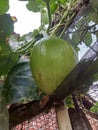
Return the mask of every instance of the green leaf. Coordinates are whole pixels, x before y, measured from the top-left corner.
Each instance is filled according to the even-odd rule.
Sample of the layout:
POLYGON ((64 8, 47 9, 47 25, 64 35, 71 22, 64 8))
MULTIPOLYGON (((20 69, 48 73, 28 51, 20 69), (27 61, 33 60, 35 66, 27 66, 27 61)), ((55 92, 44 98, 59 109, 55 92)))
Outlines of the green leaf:
POLYGON ((0 0, 0 15, 6 13, 8 11, 9 7, 9 0, 0 0))
POLYGON ((3 14, 5 15, 0 15, 0 41, 4 40, 12 33, 14 29, 14 24, 13 26, 14 22, 12 18, 9 14, 3 14))
POLYGON ((32 33, 33 37, 37 36, 39 34, 39 30, 38 29, 34 29, 32 33))
POLYGON ((83 41, 87 46, 90 45, 91 45, 92 41, 92 37, 90 32, 87 32, 83 40, 83 41))
POLYGON ((0 98, 0 130, 9 130, 9 118, 8 111, 6 106, 7 106, 4 99, 1 97, 0 98))
POLYGON ((3 14, 5 15, 0 15, 0 75, 4 75, 8 73, 12 66, 16 63, 17 59, 17 56, 14 54, 12 54, 11 49, 7 41, 6 40, 10 35, 13 31, 14 29, 13 23, 14 25, 14 23, 11 16, 8 14, 3 14))
POLYGON ((12 103, 24 103, 35 100, 39 100, 41 97, 41 95, 39 95, 37 87, 33 78, 30 70, 29 61, 23 61, 25 62, 20 62, 15 66, 13 68, 10 72, 7 78, 4 86, 4 90, 3 93, 7 100, 7 102, 12 103))
POLYGON ((26 6, 28 10, 35 12, 40 12, 41 8, 43 7, 44 8, 45 7, 45 3, 41 0, 29 0, 28 4, 26 6))
POLYGON ((94 82, 98 81, 98 73, 94 74, 92 77, 93 81, 96 81, 94 82))
POLYGON ((5 40, 1 40, 0 43, 0 58, 2 54, 3 54, 3 55, 11 52, 11 48, 10 48, 9 44, 7 44, 5 40))
POLYGON ((7 45, 5 41, 1 41, 0 44, 0 75, 6 75, 9 71, 14 65, 14 63, 15 65, 18 59, 18 56, 16 54, 12 54, 12 52, 10 46, 8 44, 7 45))
POLYGON ((95 104, 98 108, 98 102, 97 102, 95 104))
POLYGON ((2 87, 3 87, 1 83, 0 84, 0 130, 9 130, 9 117, 6 103, 4 97, 2 95, 2 87))
POLYGON ((10 70, 16 63, 18 59, 18 56, 16 54, 12 54, 11 53, 7 54, 0 54, 0 75, 6 75, 10 70))
POLYGON ((93 107, 92 106, 90 110, 95 113, 98 113, 98 103, 97 101, 93 107))
POLYGON ((53 14, 57 8, 58 4, 58 0, 53 0, 55 1, 51 0, 50 2, 50 6, 51 14, 53 14))
POLYGON ((60 3, 64 3, 68 0, 59 0, 60 3))
POLYGON ((13 31, 14 29, 14 24, 13 26, 14 23, 11 16, 8 14, 3 14, 5 15, 0 15, 0 54, 2 50, 3 53, 8 53, 10 50, 10 46, 8 44, 7 39, 13 31))
POLYGON ((69 96, 65 98, 66 106, 69 108, 75 108, 74 103, 72 97, 72 95, 69 95, 69 96))

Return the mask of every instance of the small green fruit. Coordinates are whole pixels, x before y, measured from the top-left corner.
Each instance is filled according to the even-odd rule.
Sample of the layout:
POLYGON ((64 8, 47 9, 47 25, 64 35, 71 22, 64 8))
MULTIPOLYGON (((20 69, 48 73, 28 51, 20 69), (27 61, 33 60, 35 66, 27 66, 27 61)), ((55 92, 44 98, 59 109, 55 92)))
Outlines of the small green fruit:
POLYGON ((48 95, 51 95, 55 90, 58 86, 68 74, 75 66, 77 64, 78 60, 75 50, 71 47, 71 45, 67 43, 67 42, 56 37, 49 37, 49 38, 39 41, 38 43, 34 45, 30 58, 30 64, 32 73, 35 79, 38 86, 42 92, 43 92, 48 95))

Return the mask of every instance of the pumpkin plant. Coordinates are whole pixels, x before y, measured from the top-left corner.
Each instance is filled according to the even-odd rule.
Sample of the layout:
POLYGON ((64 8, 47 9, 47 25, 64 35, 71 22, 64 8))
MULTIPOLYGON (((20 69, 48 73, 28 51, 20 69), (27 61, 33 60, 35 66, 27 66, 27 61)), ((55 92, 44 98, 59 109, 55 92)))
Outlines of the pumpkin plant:
MULTIPOLYGON (((31 52, 30 61, 30 65, 32 73, 35 79, 38 86, 46 95, 50 95, 55 91, 58 86, 68 74, 75 66, 77 64, 78 60, 77 60, 78 58, 76 53, 73 47, 66 41, 60 39, 62 36, 64 32, 62 33, 58 39, 57 36, 52 36, 55 35, 55 32, 58 28, 60 24, 56 27, 52 33, 51 32, 49 37, 49 33, 51 26, 52 22, 51 15, 51 6, 50 0, 42 0, 46 3, 47 11, 48 11, 49 25, 46 32, 47 33, 45 37, 37 42, 33 47, 32 51, 31 52), (48 33, 48 37, 47 35, 48 33)), ((67 15, 68 11, 66 14, 67 15)), ((64 15, 65 17, 65 14, 64 15)))
POLYGON ((55 101, 55 97, 62 100, 69 95, 73 93, 77 89, 87 85, 89 86, 95 79, 98 80, 98 73, 94 76, 93 75, 98 72, 98 53, 97 42, 93 45, 94 42, 97 41, 98 33, 98 14, 97 4, 96 0, 42 0, 18 0, 21 1, 25 1, 29 2, 26 5, 27 9, 34 12, 40 12, 41 16, 41 23, 40 27, 27 34, 20 36, 14 32, 14 24, 13 17, 8 14, 4 14, 8 11, 9 5, 9 1, 1 0, 0 9, 0 128, 8 130, 8 122, 10 122, 10 126, 11 128, 27 119, 30 119, 30 116, 33 116, 46 109, 44 108, 42 109, 39 104, 40 100, 42 99, 43 95, 48 95, 50 98, 48 104, 55 101), (84 54, 81 48, 85 46, 87 51, 88 47, 92 48, 79 62, 78 58, 78 54, 82 54, 81 58, 84 54), (92 80, 89 80, 89 84, 84 83, 93 76, 92 80), (8 114, 7 107, 9 107, 9 118, 8 114), (22 110, 22 118, 20 112, 18 111, 22 110))

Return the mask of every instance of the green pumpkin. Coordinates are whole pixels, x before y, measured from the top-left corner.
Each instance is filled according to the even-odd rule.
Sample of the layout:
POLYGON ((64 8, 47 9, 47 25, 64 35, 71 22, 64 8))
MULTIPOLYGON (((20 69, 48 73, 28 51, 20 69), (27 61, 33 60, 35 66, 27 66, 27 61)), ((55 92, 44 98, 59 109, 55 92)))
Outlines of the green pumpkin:
POLYGON ((36 44, 34 46, 31 53, 30 60, 30 64, 32 73, 37 84, 41 91, 43 92, 47 95, 51 95, 68 74, 76 65, 78 61, 77 55, 75 51, 70 44, 65 41, 60 39, 56 37, 47 37, 49 38, 40 41, 36 44))

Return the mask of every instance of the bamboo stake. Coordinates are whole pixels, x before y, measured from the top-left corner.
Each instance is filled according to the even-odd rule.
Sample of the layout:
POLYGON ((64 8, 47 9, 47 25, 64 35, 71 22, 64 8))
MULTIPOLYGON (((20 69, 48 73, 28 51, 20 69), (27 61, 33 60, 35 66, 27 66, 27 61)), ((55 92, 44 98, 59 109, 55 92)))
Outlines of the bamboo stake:
POLYGON ((59 129, 60 130, 72 130, 71 123, 69 118, 68 111, 65 105, 63 105, 58 108, 57 109, 57 118, 59 129))

